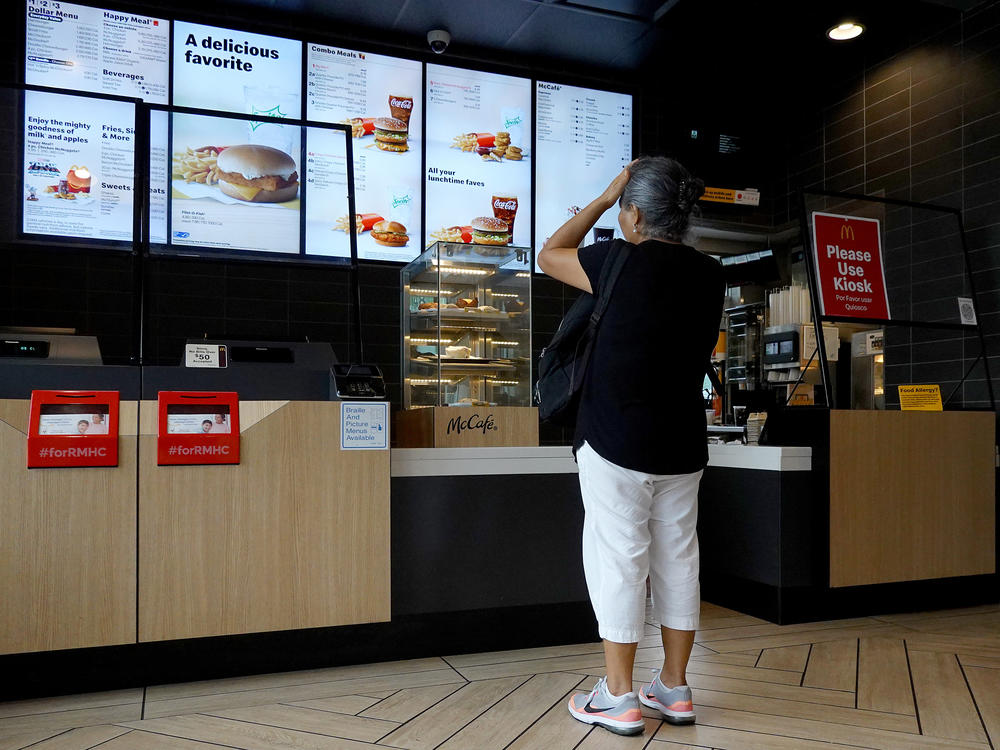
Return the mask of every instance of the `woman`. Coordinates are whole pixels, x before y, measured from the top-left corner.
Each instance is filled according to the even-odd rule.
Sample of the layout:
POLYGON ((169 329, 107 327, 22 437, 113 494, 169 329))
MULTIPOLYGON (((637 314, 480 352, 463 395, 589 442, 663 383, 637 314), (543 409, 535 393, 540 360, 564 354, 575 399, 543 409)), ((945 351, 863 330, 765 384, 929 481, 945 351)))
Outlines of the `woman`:
POLYGON ((683 243, 690 215, 705 186, 673 159, 646 156, 631 163, 596 200, 558 229, 539 253, 538 264, 550 276, 595 295, 604 261, 627 248, 629 254, 598 330, 582 391, 574 444, 585 511, 583 557, 588 588, 604 645, 607 674, 589 695, 575 694, 568 705, 573 718, 623 734, 639 734, 644 728, 639 702, 659 710, 669 723, 684 724, 695 720, 685 673, 699 619, 698 547, 696 533, 698 484, 708 457, 702 383, 718 334, 725 292, 721 264, 683 243), (654 615, 660 624, 665 657, 662 670, 636 694, 631 687, 636 644, 644 634, 646 578, 651 582, 654 615), (577 248, 599 217, 617 203, 620 207, 619 220, 624 239, 577 248))

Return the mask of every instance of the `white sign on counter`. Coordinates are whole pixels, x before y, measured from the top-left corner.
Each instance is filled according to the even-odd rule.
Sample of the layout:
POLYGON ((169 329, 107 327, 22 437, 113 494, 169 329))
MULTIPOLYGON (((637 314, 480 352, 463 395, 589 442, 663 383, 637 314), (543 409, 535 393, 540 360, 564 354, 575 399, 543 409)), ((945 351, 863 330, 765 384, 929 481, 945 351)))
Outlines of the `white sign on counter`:
POLYGON ((341 450, 388 450, 388 404, 384 402, 341 402, 341 450))
POLYGON ((208 344, 186 344, 185 351, 185 366, 191 368, 228 368, 227 349, 226 345, 208 344))

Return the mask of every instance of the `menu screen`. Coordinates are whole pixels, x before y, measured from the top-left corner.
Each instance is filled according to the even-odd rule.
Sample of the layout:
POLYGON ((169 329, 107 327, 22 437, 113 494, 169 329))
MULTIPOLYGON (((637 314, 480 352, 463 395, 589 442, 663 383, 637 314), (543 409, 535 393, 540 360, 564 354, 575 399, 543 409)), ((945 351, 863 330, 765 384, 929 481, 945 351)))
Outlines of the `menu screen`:
POLYGON ((322 256, 350 261, 351 253, 349 232, 342 231, 331 222, 331 217, 345 217, 349 214, 348 181, 347 133, 341 130, 311 127, 306 130, 306 254, 312 256, 322 256))
POLYGON ((168 112, 161 110, 150 110, 149 200, 149 238, 151 244, 167 244, 167 193, 170 181, 169 177, 168 112))
MULTIPOLYGON (((421 232, 420 182, 421 170, 422 67, 419 62, 315 44, 308 44, 307 99, 308 119, 351 125, 353 138, 355 197, 359 258, 409 262, 419 253, 421 232)), ((334 228, 346 237, 349 230, 349 215, 345 212, 334 217, 334 228)))
POLYGON ((527 79, 427 64, 426 215, 429 244, 437 240, 492 245, 531 246, 531 81, 527 79))
POLYGON ((51 0, 27 0, 25 82, 30 84, 138 98, 155 103, 167 103, 169 75, 168 63, 170 26, 167 20, 51 0))
MULTIPOLYGON (((536 142, 537 146, 536 201, 536 232, 538 249, 566 221, 597 197, 632 159, 632 99, 631 95, 536 81, 536 142)), ((614 207, 602 216, 583 243, 590 244, 622 236, 617 220, 618 208, 614 207)))
POLYGON ((299 208, 299 162, 301 131, 300 125, 275 126, 264 142, 258 140, 254 121, 199 115, 174 113, 172 122, 171 163, 171 244, 191 245, 229 250, 246 250, 279 253, 298 253, 300 245, 299 208))
MULTIPOLYGON (((280 118, 301 118, 301 42, 288 39, 177 21, 174 25, 173 58, 173 105, 280 118)), ((278 126, 260 125, 264 129, 278 126)))
POLYGON ((25 95, 22 229, 23 233, 124 241, 133 239, 134 137, 135 107, 128 103, 53 93, 28 91, 25 95))

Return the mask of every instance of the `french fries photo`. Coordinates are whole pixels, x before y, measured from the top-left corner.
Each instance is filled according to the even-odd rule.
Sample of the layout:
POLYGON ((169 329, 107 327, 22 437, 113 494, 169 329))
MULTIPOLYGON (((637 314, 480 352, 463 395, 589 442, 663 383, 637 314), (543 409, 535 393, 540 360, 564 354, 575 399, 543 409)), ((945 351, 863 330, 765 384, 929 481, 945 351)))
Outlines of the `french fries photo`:
POLYGON ((467 133, 454 136, 450 147, 459 149, 464 152, 473 152, 481 156, 483 161, 520 161, 523 157, 523 149, 512 144, 508 132, 502 131, 495 134, 491 133, 467 133))
POLYGON ((187 147, 185 151, 178 151, 173 154, 172 167, 172 179, 182 179, 187 183, 199 183, 209 185, 216 185, 219 180, 219 171, 217 164, 219 149, 212 146, 206 146, 195 149, 187 147))

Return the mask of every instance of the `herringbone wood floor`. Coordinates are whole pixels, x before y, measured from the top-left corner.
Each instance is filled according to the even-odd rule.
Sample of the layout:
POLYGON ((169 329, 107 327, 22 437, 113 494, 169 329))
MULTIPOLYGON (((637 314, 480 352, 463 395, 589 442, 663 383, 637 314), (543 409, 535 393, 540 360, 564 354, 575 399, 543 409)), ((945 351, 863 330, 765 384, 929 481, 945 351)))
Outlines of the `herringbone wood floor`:
MULTIPOLYGON (((706 603, 688 676, 694 690, 698 724, 687 728, 665 725, 649 710, 645 734, 628 739, 575 722, 564 707, 571 692, 589 689, 603 670, 599 643, 314 670, 0 704, 0 750, 86 750, 208 750, 212 748, 348 750, 382 747, 422 750, 562 749, 753 750, 950 750, 1000 748, 1000 604, 961 610, 862 618, 781 627, 706 603)), ((637 655, 636 686, 648 679, 661 658, 657 632, 651 625, 637 655)))

